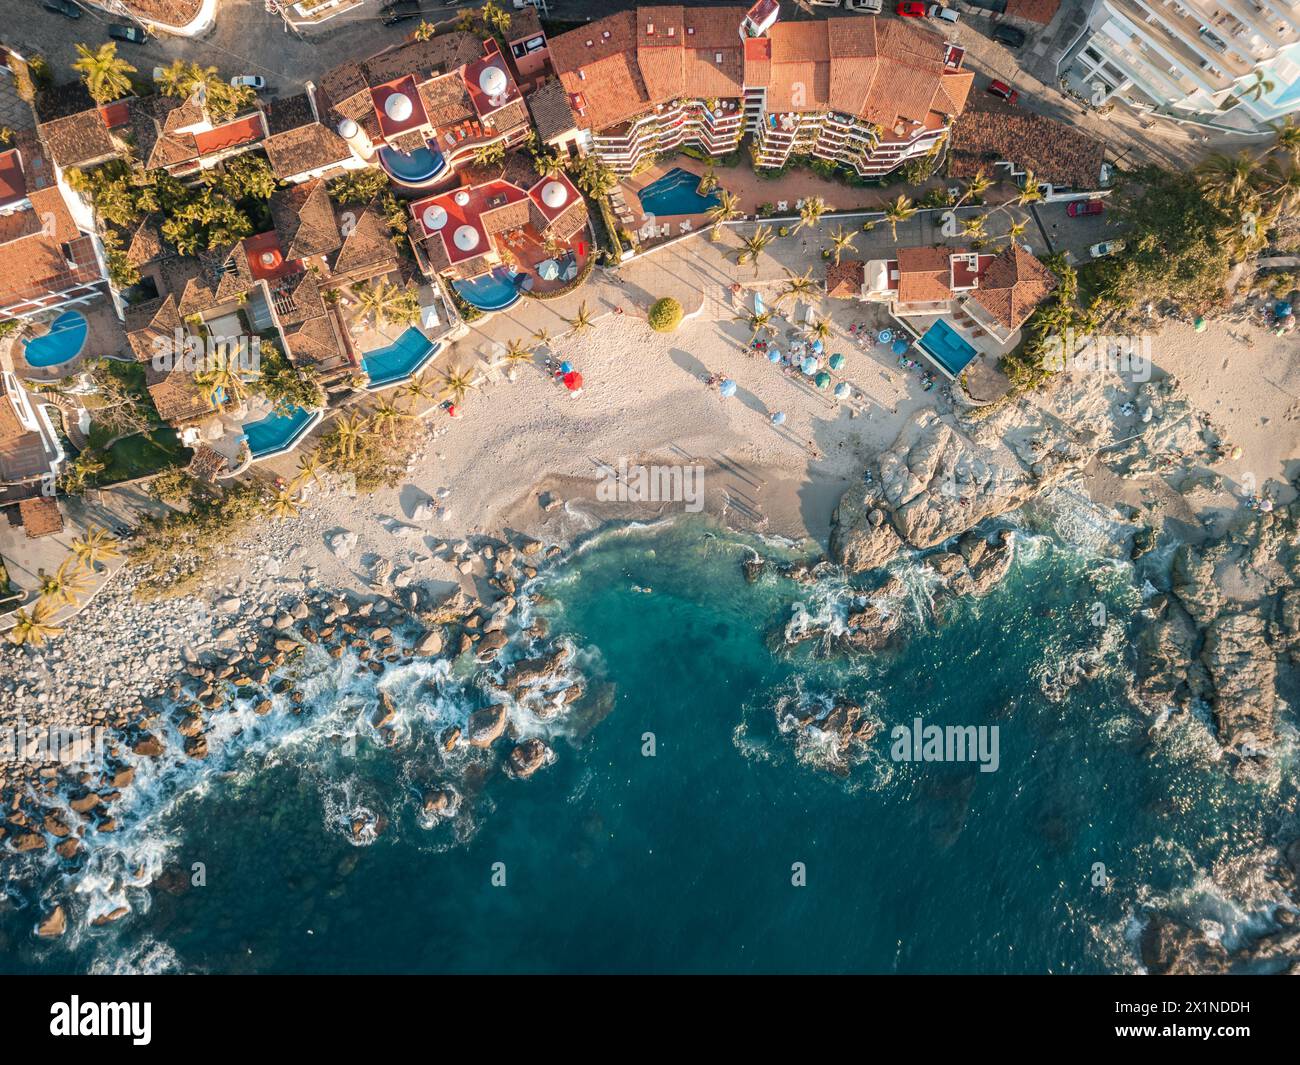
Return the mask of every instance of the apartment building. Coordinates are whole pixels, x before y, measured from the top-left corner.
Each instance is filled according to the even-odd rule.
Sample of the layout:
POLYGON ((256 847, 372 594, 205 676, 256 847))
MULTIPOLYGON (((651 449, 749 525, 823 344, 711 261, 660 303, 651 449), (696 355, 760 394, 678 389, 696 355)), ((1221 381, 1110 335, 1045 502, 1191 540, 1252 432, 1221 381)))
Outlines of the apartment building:
POLYGON ((758 166, 780 167, 793 155, 810 155, 847 165, 864 177, 884 175, 908 159, 932 151, 964 106, 974 75, 962 69, 963 50, 946 43, 933 29, 902 20, 861 17, 782 23, 777 0, 763 0, 749 8, 657 6, 616 13, 550 40, 550 61, 565 91, 578 147, 595 153, 618 173, 630 173, 645 156, 689 145, 716 156, 735 150, 746 131, 753 135, 758 166))
POLYGON ((1139 109, 1251 132, 1300 109, 1300 4, 1279 0, 1096 0, 1083 33, 1069 48, 1058 65, 1067 86, 1097 107, 1115 98, 1139 109))

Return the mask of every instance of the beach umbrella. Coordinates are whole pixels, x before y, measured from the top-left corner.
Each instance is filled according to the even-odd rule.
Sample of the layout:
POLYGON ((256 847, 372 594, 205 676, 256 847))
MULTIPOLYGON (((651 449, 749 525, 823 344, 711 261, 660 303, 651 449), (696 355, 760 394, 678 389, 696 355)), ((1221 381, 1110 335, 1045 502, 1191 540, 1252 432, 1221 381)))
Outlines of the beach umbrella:
POLYGON ((1195 319, 1194 326, 1196 331, 1199 332, 1203 331, 1206 327, 1206 321, 1203 317, 1199 316, 1195 319))
POLYGON ((724 379, 721 383, 719 388, 720 394, 724 397, 729 397, 735 394, 737 387, 736 382, 731 379, 724 379))
POLYGON ((908 341, 902 338, 893 341, 892 350, 895 355, 902 355, 907 351, 910 345, 908 341))
POLYGON ((834 394, 837 399, 845 399, 849 397, 851 393, 851 388, 847 382, 841 382, 834 388, 834 394))
POLYGON ((830 373, 823 371, 816 375, 815 380, 815 384, 818 389, 824 389, 829 386, 831 379, 830 373))
POLYGON ((893 338, 893 333, 889 328, 879 330, 878 341, 883 344, 889 344, 893 338))
POLYGON ((845 365, 845 358, 843 354, 837 353, 832 355, 829 361, 829 367, 833 370, 839 370, 845 365))
POLYGON ((448 405, 447 410, 449 417, 455 418, 459 417, 459 411, 457 406, 453 403, 448 405))
POLYGON ((818 360, 811 356, 807 356, 802 360, 801 369, 804 374, 811 376, 817 371, 819 365, 818 360))
POLYGON ((561 374, 569 374, 573 369, 571 365, 568 361, 561 362, 560 370, 561 374))
POLYGON ((779 350, 773 348, 768 351, 767 357, 769 361, 774 364, 781 362, 781 354, 779 350))
POLYGON ((812 344, 812 351, 819 354, 825 349, 821 339, 815 339, 812 344))
POLYGON ((782 411, 776 411, 771 416, 771 423, 777 426, 783 425, 786 419, 786 414, 782 411))
POLYGON ((550 281, 558 278, 560 270, 558 263, 552 259, 547 259, 538 264, 537 270, 538 274, 542 279, 550 281))
POLYGON ((1241 446, 1235 446, 1231 449, 1230 456, 1234 461, 1241 457, 1242 451, 1241 446))
POLYGON ((563 382, 566 388, 575 392, 581 389, 583 385, 583 377, 579 372, 573 371, 568 371, 563 376, 563 382))
POLYGON ((753 301, 754 305, 754 311, 756 315, 760 315, 764 313, 764 301, 759 293, 755 292, 753 301))

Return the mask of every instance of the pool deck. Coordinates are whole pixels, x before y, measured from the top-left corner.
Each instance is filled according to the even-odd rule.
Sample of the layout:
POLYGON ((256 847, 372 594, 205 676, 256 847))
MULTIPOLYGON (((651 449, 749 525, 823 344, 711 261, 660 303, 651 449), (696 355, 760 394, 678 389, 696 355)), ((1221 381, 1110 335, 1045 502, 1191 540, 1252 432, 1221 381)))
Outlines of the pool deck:
POLYGON ((68 361, 50 367, 36 367, 27 362, 21 342, 13 345, 12 352, 15 373, 22 379, 41 383, 58 381, 81 371, 87 360, 112 355, 124 356, 129 355, 124 329, 107 297, 102 297, 88 304, 64 307, 47 313, 48 321, 32 326, 27 337, 43 335, 54 320, 67 311, 74 310, 82 314, 87 320, 88 328, 86 339, 79 354, 68 361))

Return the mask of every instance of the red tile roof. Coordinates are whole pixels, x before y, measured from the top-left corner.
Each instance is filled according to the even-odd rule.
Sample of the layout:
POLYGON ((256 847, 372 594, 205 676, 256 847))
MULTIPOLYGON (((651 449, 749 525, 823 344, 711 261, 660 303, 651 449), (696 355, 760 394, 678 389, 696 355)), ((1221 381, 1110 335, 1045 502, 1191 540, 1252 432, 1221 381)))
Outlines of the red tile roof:
POLYGON ((969 295, 1007 328, 1016 330, 1057 286, 1057 280, 1050 270, 1034 256, 1013 244, 991 262, 981 275, 980 287, 969 295))
POLYGON ((898 289, 898 300, 902 303, 938 302, 951 297, 949 259, 951 248, 914 247, 897 249, 898 289))

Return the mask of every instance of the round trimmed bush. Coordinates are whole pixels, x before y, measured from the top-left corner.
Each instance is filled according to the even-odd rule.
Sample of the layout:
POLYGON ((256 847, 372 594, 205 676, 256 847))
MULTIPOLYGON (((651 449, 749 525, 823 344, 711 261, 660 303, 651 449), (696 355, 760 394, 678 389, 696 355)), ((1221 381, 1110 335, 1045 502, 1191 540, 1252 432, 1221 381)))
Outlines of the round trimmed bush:
POLYGON ((648 321, 652 329, 661 332, 673 332, 683 319, 683 310, 680 304, 675 298, 665 297, 656 301, 649 310, 648 321))

